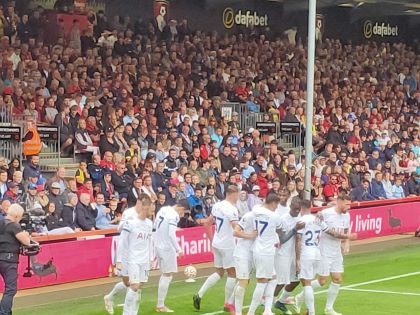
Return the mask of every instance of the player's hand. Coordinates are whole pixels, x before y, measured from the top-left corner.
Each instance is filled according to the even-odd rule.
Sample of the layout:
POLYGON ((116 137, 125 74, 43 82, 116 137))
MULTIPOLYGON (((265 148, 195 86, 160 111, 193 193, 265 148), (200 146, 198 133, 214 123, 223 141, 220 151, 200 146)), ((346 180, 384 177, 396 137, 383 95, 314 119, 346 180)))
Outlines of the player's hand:
POLYGON ((357 233, 351 233, 348 235, 348 239, 353 241, 356 240, 357 240, 357 233))
POLYGON ((252 238, 256 238, 258 235, 258 231, 257 230, 253 230, 255 231, 249 232, 250 237, 252 238))
POLYGON ((305 222, 298 222, 295 227, 296 230, 300 230, 304 228, 305 226, 305 222))
POLYGON ((122 270, 122 263, 121 262, 117 262, 116 265, 116 269, 120 271, 122 270))
POLYGON ((184 251, 182 250, 178 252, 178 257, 183 257, 184 255, 184 251))

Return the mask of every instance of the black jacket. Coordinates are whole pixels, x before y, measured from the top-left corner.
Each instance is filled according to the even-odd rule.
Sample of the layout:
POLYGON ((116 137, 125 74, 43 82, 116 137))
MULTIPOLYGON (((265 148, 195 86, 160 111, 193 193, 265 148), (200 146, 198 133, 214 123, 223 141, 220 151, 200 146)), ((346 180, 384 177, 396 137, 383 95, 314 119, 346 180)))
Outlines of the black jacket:
POLYGON ((72 207, 71 205, 67 204, 66 205, 65 204, 61 213, 61 218, 64 225, 73 229, 75 229, 77 226, 77 218, 76 207, 72 207))
POLYGON ((96 223, 96 217, 97 213, 94 212, 96 211, 89 206, 86 206, 80 202, 79 202, 76 207, 76 221, 77 227, 78 227, 85 231, 88 231, 95 227, 96 223))

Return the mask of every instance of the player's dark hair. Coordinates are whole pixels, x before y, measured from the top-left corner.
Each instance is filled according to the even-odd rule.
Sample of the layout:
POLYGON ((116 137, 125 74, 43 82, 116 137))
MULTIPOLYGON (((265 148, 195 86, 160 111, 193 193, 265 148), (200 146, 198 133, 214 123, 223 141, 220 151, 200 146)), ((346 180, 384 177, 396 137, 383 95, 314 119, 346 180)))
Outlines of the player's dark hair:
POLYGON ((143 206, 144 205, 147 206, 151 205, 152 201, 150 197, 146 194, 145 193, 141 193, 141 195, 140 193, 137 199, 137 202, 141 202, 143 206))
POLYGON ((339 192, 337 199, 343 201, 351 201, 351 197, 346 193, 345 192, 341 192, 340 194, 339 192))
POLYGON ((310 209, 311 207, 311 201, 307 199, 303 199, 299 202, 301 203, 301 208, 304 209, 310 209))
POLYGON ((265 203, 268 204, 277 203, 277 205, 280 201, 280 197, 276 194, 274 193, 270 193, 266 198, 265 203))
POLYGON ((296 209, 300 209, 302 205, 302 201, 300 197, 296 196, 294 197, 293 197, 291 201, 290 208, 294 210, 296 209))
POLYGON ((181 199, 177 201, 176 205, 185 209, 186 210, 190 209, 189 203, 188 203, 187 199, 181 199))
POLYGON ((226 190, 226 194, 229 195, 229 194, 238 193, 239 191, 238 187, 235 185, 229 185, 226 190))

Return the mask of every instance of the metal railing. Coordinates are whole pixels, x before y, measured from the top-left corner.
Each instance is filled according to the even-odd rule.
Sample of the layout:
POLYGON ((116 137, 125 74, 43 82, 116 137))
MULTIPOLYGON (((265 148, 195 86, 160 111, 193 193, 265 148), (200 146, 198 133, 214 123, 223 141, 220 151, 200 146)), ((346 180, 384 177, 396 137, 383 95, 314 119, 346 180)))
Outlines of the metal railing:
POLYGON ((12 124, 12 110, 11 106, 6 105, 2 105, 1 107, 0 105, 0 124, 3 125, 12 124))

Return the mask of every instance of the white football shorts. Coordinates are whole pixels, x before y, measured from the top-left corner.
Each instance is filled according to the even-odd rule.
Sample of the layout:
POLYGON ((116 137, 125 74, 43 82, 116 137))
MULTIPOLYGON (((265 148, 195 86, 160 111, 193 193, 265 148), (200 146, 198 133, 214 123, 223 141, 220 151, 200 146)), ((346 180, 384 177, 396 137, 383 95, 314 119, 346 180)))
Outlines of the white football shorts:
POLYGON ((178 272, 177 258, 177 254, 175 250, 173 249, 166 249, 156 248, 156 253, 159 264, 160 271, 163 273, 174 273, 178 272))
POLYGON ((292 282, 298 282, 299 280, 297 277, 296 272, 296 268, 295 257, 282 255, 277 255, 275 261, 275 268, 277 279, 277 284, 282 285, 286 285, 292 282))
POLYGON ((259 279, 272 279, 275 274, 275 268, 274 264, 275 256, 267 256, 262 255, 258 256, 254 256, 254 261, 256 272, 256 278, 259 279))
POLYGON ((338 255, 334 257, 332 257, 322 256, 321 261, 321 266, 319 271, 319 275, 322 276, 328 276, 332 273, 344 273, 343 257, 342 255, 338 255))
POLYGON ((149 272, 150 267, 149 264, 128 263, 128 272, 129 280, 130 284, 137 284, 144 283, 148 282, 149 272))
POLYGON ((234 257, 235 264, 236 278, 242 280, 246 279, 250 279, 250 276, 252 272, 253 266, 253 262, 251 258, 234 257))
POLYGON ((301 259, 301 269, 299 277, 300 279, 311 280, 315 279, 316 275, 318 274, 321 267, 321 262, 320 260, 308 259, 301 259))
POLYGON ((214 262, 214 266, 217 268, 229 269, 230 268, 235 267, 235 264, 233 256, 234 249, 218 249, 214 247, 213 246, 214 262))

